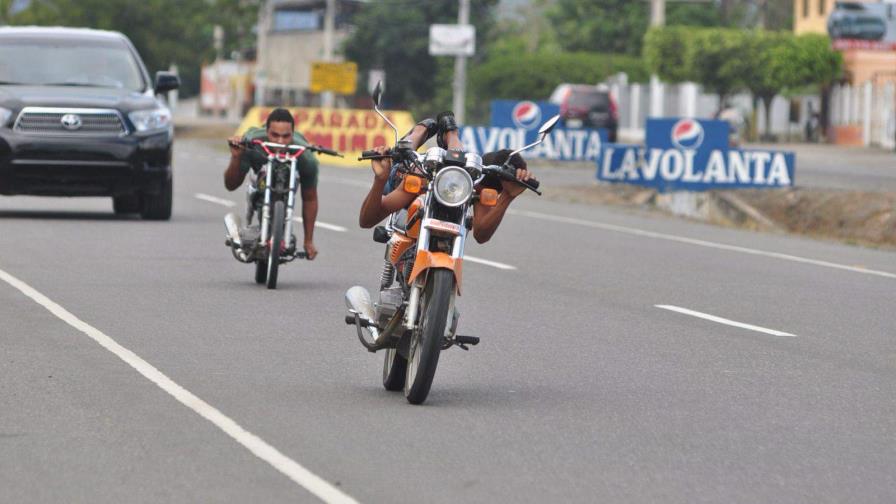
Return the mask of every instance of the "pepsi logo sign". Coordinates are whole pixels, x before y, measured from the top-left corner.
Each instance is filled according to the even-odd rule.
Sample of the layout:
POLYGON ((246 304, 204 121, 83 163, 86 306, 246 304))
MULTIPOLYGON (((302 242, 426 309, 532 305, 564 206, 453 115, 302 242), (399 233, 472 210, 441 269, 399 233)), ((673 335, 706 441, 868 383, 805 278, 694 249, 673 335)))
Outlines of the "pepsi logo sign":
POLYGON ((511 115, 513 123, 518 127, 529 130, 539 127, 541 122, 541 109, 538 104, 531 101, 523 101, 516 104, 513 109, 511 115))
POLYGON ((704 130, 701 124, 697 120, 685 118, 678 121, 672 128, 671 138, 672 144, 681 149, 688 150, 693 150, 697 149, 702 145, 704 138, 704 130))

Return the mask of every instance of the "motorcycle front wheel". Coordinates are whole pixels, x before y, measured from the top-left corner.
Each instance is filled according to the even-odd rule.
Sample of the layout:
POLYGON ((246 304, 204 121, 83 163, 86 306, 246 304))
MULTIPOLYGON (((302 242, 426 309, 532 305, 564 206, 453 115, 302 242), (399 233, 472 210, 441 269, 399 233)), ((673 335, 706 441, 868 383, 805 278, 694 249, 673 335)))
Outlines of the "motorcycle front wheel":
POLYGON ((429 272, 427 283, 422 294, 420 307, 422 316, 416 328, 412 333, 409 348, 407 370, 404 391, 407 401, 413 404, 421 404, 426 400, 433 381, 448 321, 449 305, 455 286, 454 272, 447 269, 434 269, 429 272))
POLYGON ((281 248, 283 244, 283 240, 285 223, 285 203, 282 201, 276 201, 273 205, 273 209, 271 223, 271 242, 267 265, 267 289, 276 289, 278 277, 278 272, 280 261, 281 248))

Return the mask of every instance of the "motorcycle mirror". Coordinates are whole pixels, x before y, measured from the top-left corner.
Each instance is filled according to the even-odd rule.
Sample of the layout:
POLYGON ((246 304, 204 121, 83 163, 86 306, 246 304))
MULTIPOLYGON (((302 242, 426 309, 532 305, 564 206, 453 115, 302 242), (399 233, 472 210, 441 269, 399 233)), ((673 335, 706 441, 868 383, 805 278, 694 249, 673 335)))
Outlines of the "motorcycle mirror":
POLYGON ((555 115, 541 126, 538 131, 539 135, 546 135, 552 131, 555 126, 556 126, 560 119, 560 115, 555 115))
POLYGON ((372 93, 372 99, 376 107, 380 106, 382 91, 382 81, 378 81, 372 93))
POLYGON ((509 166, 510 158, 519 153, 541 144, 558 123, 560 119, 560 115, 555 115, 541 126, 538 131, 539 137, 536 141, 519 149, 512 152, 508 158, 506 165, 509 166))
POLYGON ((397 127, 379 110, 379 106, 381 102, 382 92, 382 82, 378 81, 373 91, 372 95, 372 99, 374 103, 374 109, 377 114, 391 127, 394 132, 395 138, 395 143, 397 144, 399 140, 399 135, 397 127))

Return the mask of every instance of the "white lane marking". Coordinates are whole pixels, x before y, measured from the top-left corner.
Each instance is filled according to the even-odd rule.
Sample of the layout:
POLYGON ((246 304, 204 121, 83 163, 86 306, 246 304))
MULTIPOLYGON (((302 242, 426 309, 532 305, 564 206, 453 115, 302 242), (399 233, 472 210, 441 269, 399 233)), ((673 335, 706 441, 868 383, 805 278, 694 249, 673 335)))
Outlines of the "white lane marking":
MULTIPOLYGON (((315 221, 315 227, 326 229, 338 232, 347 232, 347 228, 337 225, 319 221, 315 221)), ((295 221, 302 224, 303 220, 301 217, 295 217, 294 220, 295 221)))
POLYGON ((221 412, 178 384, 130 350, 122 346, 110 337, 88 324, 19 279, 0 269, 0 278, 7 283, 66 323, 89 337, 122 360, 185 406, 209 421, 259 458, 266 462, 323 501, 330 503, 358 503, 354 499, 285 455, 256 435, 246 430, 221 412))
POLYGON ((639 229, 580 219, 553 215, 536 212, 510 209, 508 213, 530 217, 544 220, 574 224, 646 237, 696 245, 711 248, 780 259, 807 264, 896 279, 896 274, 888 272, 847 265, 786 254, 702 240, 683 237, 639 229))
POLYGON ((220 198, 210 195, 202 193, 196 193, 194 196, 198 199, 209 202, 221 205, 227 207, 231 207, 235 206, 235 202, 225 199, 220 198))
POLYGON ((739 322, 724 318, 684 308, 672 305, 654 305, 655 307, 680 313, 708 320, 719 323, 772 335, 782 337, 796 337, 796 335, 762 327, 739 322))
POLYGON ((514 266, 494 261, 479 258, 467 255, 463 257, 464 261, 468 261, 489 266, 504 270, 515 270, 518 269, 514 266))
MULTIPOLYGON (((236 204, 232 201, 201 193, 196 193, 194 196, 198 199, 228 207, 232 207, 236 204)), ((315 221, 315 227, 321 228, 339 232, 346 232, 347 230, 345 227, 320 221, 315 221)), ((302 221, 301 217, 296 217, 294 221, 301 223, 302 221)))

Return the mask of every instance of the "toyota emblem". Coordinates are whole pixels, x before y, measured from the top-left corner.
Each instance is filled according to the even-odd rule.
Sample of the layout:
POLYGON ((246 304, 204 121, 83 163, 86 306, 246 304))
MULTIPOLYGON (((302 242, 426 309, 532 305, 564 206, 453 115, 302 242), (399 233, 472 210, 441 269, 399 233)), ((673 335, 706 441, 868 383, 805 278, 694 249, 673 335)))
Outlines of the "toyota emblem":
POLYGON ((73 131, 82 128, 82 120, 80 116, 75 114, 66 114, 62 116, 60 121, 62 126, 67 130, 73 131))

